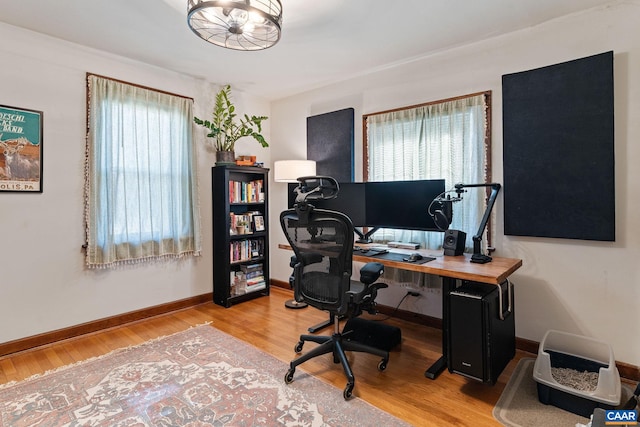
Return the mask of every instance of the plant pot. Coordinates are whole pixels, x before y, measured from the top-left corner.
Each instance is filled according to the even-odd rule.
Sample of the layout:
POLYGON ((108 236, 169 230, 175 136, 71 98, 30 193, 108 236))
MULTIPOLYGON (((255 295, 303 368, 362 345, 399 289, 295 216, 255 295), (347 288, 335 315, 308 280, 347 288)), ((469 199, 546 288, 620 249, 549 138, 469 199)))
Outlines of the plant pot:
POLYGON ((235 155, 234 151, 216 151, 216 165, 220 165, 235 164, 235 155))

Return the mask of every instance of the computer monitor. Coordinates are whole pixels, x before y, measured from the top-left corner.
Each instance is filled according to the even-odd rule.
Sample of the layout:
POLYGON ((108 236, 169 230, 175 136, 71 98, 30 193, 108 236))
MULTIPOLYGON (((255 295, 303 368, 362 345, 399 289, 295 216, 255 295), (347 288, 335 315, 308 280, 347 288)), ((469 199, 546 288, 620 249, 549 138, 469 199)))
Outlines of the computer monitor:
MULTIPOLYGON (((445 192, 445 180, 441 179, 429 180, 396 181, 382 182, 339 183, 340 188, 336 198, 328 200, 314 200, 312 204, 316 207, 341 212, 347 215, 352 220, 354 227, 383 228, 388 228, 431 231, 443 231, 435 225, 433 218, 428 214, 428 208, 433 199, 445 192)), ((298 184, 289 184, 289 193, 288 204, 292 208, 296 200, 294 190, 298 184)))
POLYGON ((433 218, 428 214, 428 208, 432 201, 445 191, 445 179, 429 180, 366 182, 366 222, 369 227, 431 231, 443 231, 435 225, 433 218))
MULTIPOLYGON (((365 183, 360 183, 348 182, 346 183, 339 183, 339 191, 336 198, 327 200, 314 200, 310 203, 317 208, 330 210, 343 213, 349 217, 355 227, 367 227, 365 194, 366 195, 365 183)), ((294 191, 298 184, 289 184, 288 207, 294 207, 296 195, 294 191)))

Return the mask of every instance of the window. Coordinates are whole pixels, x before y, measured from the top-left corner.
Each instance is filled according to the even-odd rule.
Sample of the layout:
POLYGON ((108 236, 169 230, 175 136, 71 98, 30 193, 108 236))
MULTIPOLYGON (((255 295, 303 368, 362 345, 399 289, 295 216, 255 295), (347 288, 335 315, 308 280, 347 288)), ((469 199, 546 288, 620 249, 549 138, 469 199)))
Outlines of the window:
MULTIPOLYGON (((445 179, 447 189, 451 189, 457 183, 484 183, 490 181, 490 92, 476 94, 394 110, 365 115, 365 181, 383 181, 433 179, 445 179)), ((472 247, 472 237, 476 232, 483 214, 486 195, 482 190, 473 190, 464 194, 464 201, 455 204, 451 228, 467 232, 467 246, 472 247)), ((378 241, 399 241, 420 243, 424 248, 437 249, 442 245, 442 234, 419 231, 382 229, 371 236, 378 241)), ((428 215, 426 205, 423 212, 416 212, 416 215, 428 215)))
POLYGON ((111 79, 89 74, 87 78, 88 108, 88 130, 86 150, 85 222, 87 233, 87 253, 86 262, 89 267, 99 267, 150 260, 200 254, 200 234, 195 167, 195 154, 192 139, 192 99, 129 84, 111 79))

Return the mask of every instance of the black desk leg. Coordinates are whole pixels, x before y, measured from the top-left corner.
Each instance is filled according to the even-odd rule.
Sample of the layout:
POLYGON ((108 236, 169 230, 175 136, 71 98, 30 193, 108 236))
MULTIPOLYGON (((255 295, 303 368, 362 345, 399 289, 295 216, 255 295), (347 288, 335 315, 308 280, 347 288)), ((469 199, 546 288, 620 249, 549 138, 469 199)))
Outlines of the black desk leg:
POLYGON ((441 356, 438 360, 431 365, 425 372, 425 377, 434 380, 447 368, 447 362, 445 356, 441 356))
POLYGON ((425 377, 434 380, 447 368, 448 350, 449 320, 449 302, 450 292, 455 289, 456 279, 445 277, 442 278, 443 283, 442 288, 442 356, 425 371, 425 377))

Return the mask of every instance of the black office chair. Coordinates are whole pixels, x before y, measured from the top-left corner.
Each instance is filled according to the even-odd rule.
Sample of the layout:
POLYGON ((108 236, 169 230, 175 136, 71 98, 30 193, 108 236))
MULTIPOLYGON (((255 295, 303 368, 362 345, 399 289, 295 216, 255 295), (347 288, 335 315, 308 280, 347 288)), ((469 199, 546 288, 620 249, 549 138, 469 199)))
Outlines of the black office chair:
POLYGON ((281 213, 280 218, 281 225, 287 239, 295 254, 293 272, 294 298, 321 310, 328 311, 334 320, 334 332, 331 336, 301 335, 300 340, 295 346, 296 353, 300 353, 306 340, 321 344, 292 361, 285 377, 285 383, 291 383, 297 366, 314 357, 329 353, 333 354, 334 363, 341 363, 348 381, 343 393, 345 400, 351 397, 355 382, 345 351, 365 352, 382 357, 377 367, 381 371, 385 370, 389 359, 389 352, 351 340, 340 332, 340 318, 348 319, 355 317, 366 311, 375 314, 375 300, 378 289, 388 287, 382 283, 375 283, 384 270, 382 264, 373 262, 367 264, 361 269, 360 282, 351 281, 354 232, 351 220, 342 213, 321 209, 315 209, 310 201, 335 197, 339 189, 337 182, 331 177, 301 177, 299 181, 295 207, 281 213))

